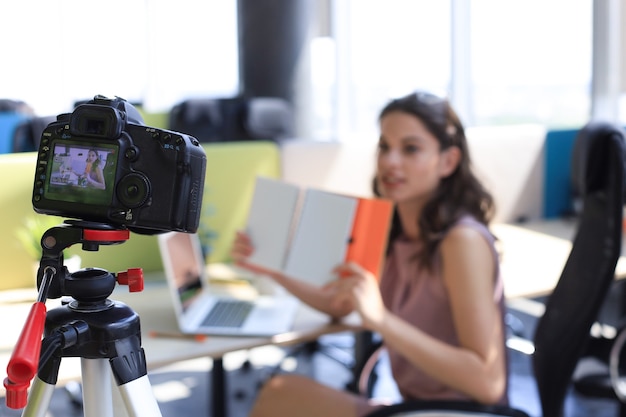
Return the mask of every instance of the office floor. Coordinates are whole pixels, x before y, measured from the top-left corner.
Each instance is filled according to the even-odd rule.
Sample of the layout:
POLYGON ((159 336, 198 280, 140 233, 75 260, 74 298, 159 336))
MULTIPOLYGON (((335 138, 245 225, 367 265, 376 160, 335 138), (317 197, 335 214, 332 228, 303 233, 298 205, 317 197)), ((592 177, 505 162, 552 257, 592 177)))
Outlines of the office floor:
MULTIPOLYGON (((184 416, 210 416, 210 400, 207 394, 210 390, 210 381, 207 373, 211 368, 211 361, 207 359, 200 359, 180 363, 149 374, 154 394, 159 404, 163 417, 184 416)), ((283 354, 283 350, 273 347, 267 347, 248 352, 238 352, 231 354, 225 359, 224 364, 228 372, 229 392, 228 412, 230 417, 242 417, 247 416, 259 384, 272 370, 271 364, 276 363, 283 354), (250 366, 242 367, 247 362, 250 366)), ((510 389, 512 405, 527 411, 533 417, 541 417, 540 409, 532 377, 529 358, 523 354, 512 351, 510 356, 512 376, 510 389)), ((351 374, 345 367, 324 354, 315 353, 310 360, 288 361, 284 364, 287 370, 304 373, 335 387, 342 388, 350 380, 351 374)), ((567 396, 564 416, 569 417, 617 417, 617 408, 611 401, 582 398, 573 392, 567 396)), ((80 408, 72 404, 65 390, 58 388, 54 393, 46 417, 79 417, 83 415, 80 408)), ((394 398, 397 394, 387 372, 380 373, 377 395, 394 398)), ((349 348, 351 339, 349 335, 342 335, 325 336, 324 341, 349 348)), ((0 407, 0 417, 12 417, 21 415, 21 411, 7 409, 3 398, 0 407)))

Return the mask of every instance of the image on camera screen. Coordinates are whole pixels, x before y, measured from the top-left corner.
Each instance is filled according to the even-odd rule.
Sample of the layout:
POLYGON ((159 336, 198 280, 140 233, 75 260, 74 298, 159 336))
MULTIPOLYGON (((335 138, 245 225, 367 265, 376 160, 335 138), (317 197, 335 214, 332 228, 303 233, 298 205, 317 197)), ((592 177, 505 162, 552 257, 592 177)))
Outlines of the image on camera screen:
POLYGON ((74 143, 61 143, 57 142, 54 146, 52 164, 49 173, 49 182, 46 194, 48 199, 94 205, 103 205, 110 204, 114 187, 117 157, 117 146, 101 144, 95 145, 78 145, 74 143))

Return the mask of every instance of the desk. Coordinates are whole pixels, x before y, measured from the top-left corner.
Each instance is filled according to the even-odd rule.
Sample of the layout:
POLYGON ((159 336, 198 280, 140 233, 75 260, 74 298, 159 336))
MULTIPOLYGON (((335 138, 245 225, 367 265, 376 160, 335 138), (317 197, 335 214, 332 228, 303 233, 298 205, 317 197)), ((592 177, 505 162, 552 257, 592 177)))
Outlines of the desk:
POLYGON ((124 287, 118 287, 111 298, 124 302, 134 309, 140 316, 143 336, 143 344, 149 368, 154 369, 176 362, 201 357, 209 356, 213 358, 219 358, 230 352, 264 346, 269 344, 280 345, 288 345, 313 340, 324 334, 334 333, 359 328, 356 324, 330 322, 328 316, 302 305, 298 311, 292 331, 272 337, 230 337, 210 336, 204 341, 189 339, 150 337, 146 336, 152 331, 179 333, 171 302, 170 293, 166 285, 153 285, 146 288, 143 293, 130 294, 122 292, 124 287))
MULTIPOLYGON (((226 382, 221 358, 230 352, 255 348, 271 344, 278 345, 296 344, 317 339, 320 335, 359 329, 357 323, 330 323, 328 316, 304 306, 299 309, 292 331, 272 337, 225 337, 211 336, 203 341, 177 338, 156 338, 147 336, 153 330, 177 333, 178 329, 171 302, 170 293, 165 283, 155 284, 148 284, 144 292, 129 294, 126 287, 117 286, 110 299, 122 301, 138 313, 141 319, 142 341, 149 371, 167 365, 181 361, 203 357, 211 357, 214 361, 212 373, 213 385, 213 415, 227 415, 224 390, 226 382)), ((5 372, 14 344, 18 337, 36 292, 32 290, 18 295, 13 302, 0 302, 0 314, 5 317, 15 317, 15 323, 9 323, 10 328, 4 328, 0 340, 0 367, 5 372)), ((80 358, 63 358, 59 375, 59 385, 71 380, 77 380, 81 377, 80 358)), ((48 300, 47 305, 49 310, 56 307, 60 304, 59 300, 48 300)), ((0 394, 4 396, 4 386, 0 394)))
MULTIPOLYGON (((226 388, 227 382, 222 359, 227 353, 242 350, 246 350, 271 344, 276 345, 288 345, 314 340, 325 334, 358 329, 356 324, 330 322, 328 316, 303 305, 298 311, 292 331, 271 337, 226 337, 210 336, 203 342, 184 339, 143 337, 143 345, 149 370, 180 361, 208 356, 214 360, 211 376, 213 383, 212 402, 213 416, 227 415, 226 388)), ((147 289, 143 294, 134 294, 122 293, 123 287, 118 287, 111 298, 125 302, 141 316, 142 335, 147 335, 152 331, 179 332, 174 314, 169 290, 165 284, 147 289)))
MULTIPOLYGON (((501 271, 504 282, 505 296, 509 299, 543 296, 548 294, 555 288, 571 250, 576 224, 575 220, 556 220, 533 221, 518 225, 504 224, 492 224, 492 230, 499 240, 499 249, 502 255, 501 264, 501 271)), ((622 255, 618 260, 616 268, 616 279, 626 278, 626 257, 622 255)), ((624 241, 621 248, 623 255, 626 246, 624 241)))

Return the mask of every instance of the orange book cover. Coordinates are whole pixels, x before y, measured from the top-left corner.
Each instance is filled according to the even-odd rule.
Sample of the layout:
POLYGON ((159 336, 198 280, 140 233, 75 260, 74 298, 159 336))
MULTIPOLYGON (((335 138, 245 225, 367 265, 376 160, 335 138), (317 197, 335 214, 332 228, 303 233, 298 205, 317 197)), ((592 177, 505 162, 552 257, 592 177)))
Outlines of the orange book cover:
POLYGON ((350 240, 348 246, 345 258, 346 261, 353 261, 359 264, 374 275, 379 279, 382 271, 388 239, 389 228, 392 216, 393 208, 391 201, 380 199, 376 199, 358 198, 358 203, 352 227, 350 240))

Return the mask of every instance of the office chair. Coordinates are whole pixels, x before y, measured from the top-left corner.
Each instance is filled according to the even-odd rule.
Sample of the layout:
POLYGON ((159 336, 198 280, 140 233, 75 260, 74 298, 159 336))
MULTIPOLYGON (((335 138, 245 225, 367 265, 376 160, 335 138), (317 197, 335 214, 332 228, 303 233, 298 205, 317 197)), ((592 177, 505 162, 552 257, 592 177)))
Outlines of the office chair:
POLYGON ((203 142, 266 140, 280 140, 291 136, 293 132, 294 118, 291 106, 285 99, 273 97, 232 97, 228 98, 199 98, 185 100, 175 105, 170 111, 168 129, 188 134, 203 142))
POLYGON ((18 100, 0 98, 0 153, 11 153, 13 150, 13 136, 16 129, 23 121, 31 118, 34 114, 33 109, 25 102, 18 100))
POLYGON ((220 105, 219 99, 208 99, 189 99, 181 102, 172 107, 170 111, 168 123, 168 129, 190 135, 202 142, 215 142, 224 140, 222 136, 221 131, 224 122, 220 105))
MULTIPOLYGON (((575 373, 573 386, 576 391, 584 396, 594 398, 612 399, 618 402, 620 416, 626 417, 626 391, 621 380, 625 372, 621 369, 626 361, 623 345, 626 338, 626 322, 624 318, 624 297, 626 293, 625 282, 612 283, 609 298, 607 302, 609 308, 605 318, 607 322, 615 327, 616 331, 614 335, 598 332, 590 336, 590 341, 575 373)), ((583 130, 574 147, 572 164, 580 161, 580 156, 589 145, 589 138, 595 134, 593 125, 588 131, 583 130)), ((574 175, 573 179, 575 183, 577 179, 574 175)), ((581 171, 573 170, 573 173, 581 171)))
POLYGON ((30 152, 38 150, 42 133, 48 124, 56 120, 56 116, 35 116, 22 121, 15 129, 12 141, 12 152, 30 152))
MULTIPOLYGON (((580 148, 582 163, 580 167, 579 186, 582 204, 576 233, 570 253, 555 289, 547 299, 544 314, 539 318, 533 340, 535 350, 532 355, 533 371, 541 405, 543 417, 559 417, 562 413, 566 393, 572 382, 572 375, 589 342, 590 330, 596 319, 614 279, 614 272, 621 250, 622 228, 622 213, 624 201, 624 165, 626 160, 623 130, 606 123, 592 121, 582 129, 577 140, 585 143, 580 148)), ((368 417, 406 416, 419 416, 436 411, 438 416, 527 416, 526 412, 508 407, 486 407, 475 403, 439 401, 435 402, 409 401, 380 409, 368 417)), ((622 347, 616 344, 614 350, 622 347)))
POLYGON ((274 97, 254 97, 247 100, 245 108, 243 111, 243 122, 244 128, 249 136, 254 139, 261 140, 279 140, 289 138, 294 134, 294 114, 291 106, 285 99, 274 97))

